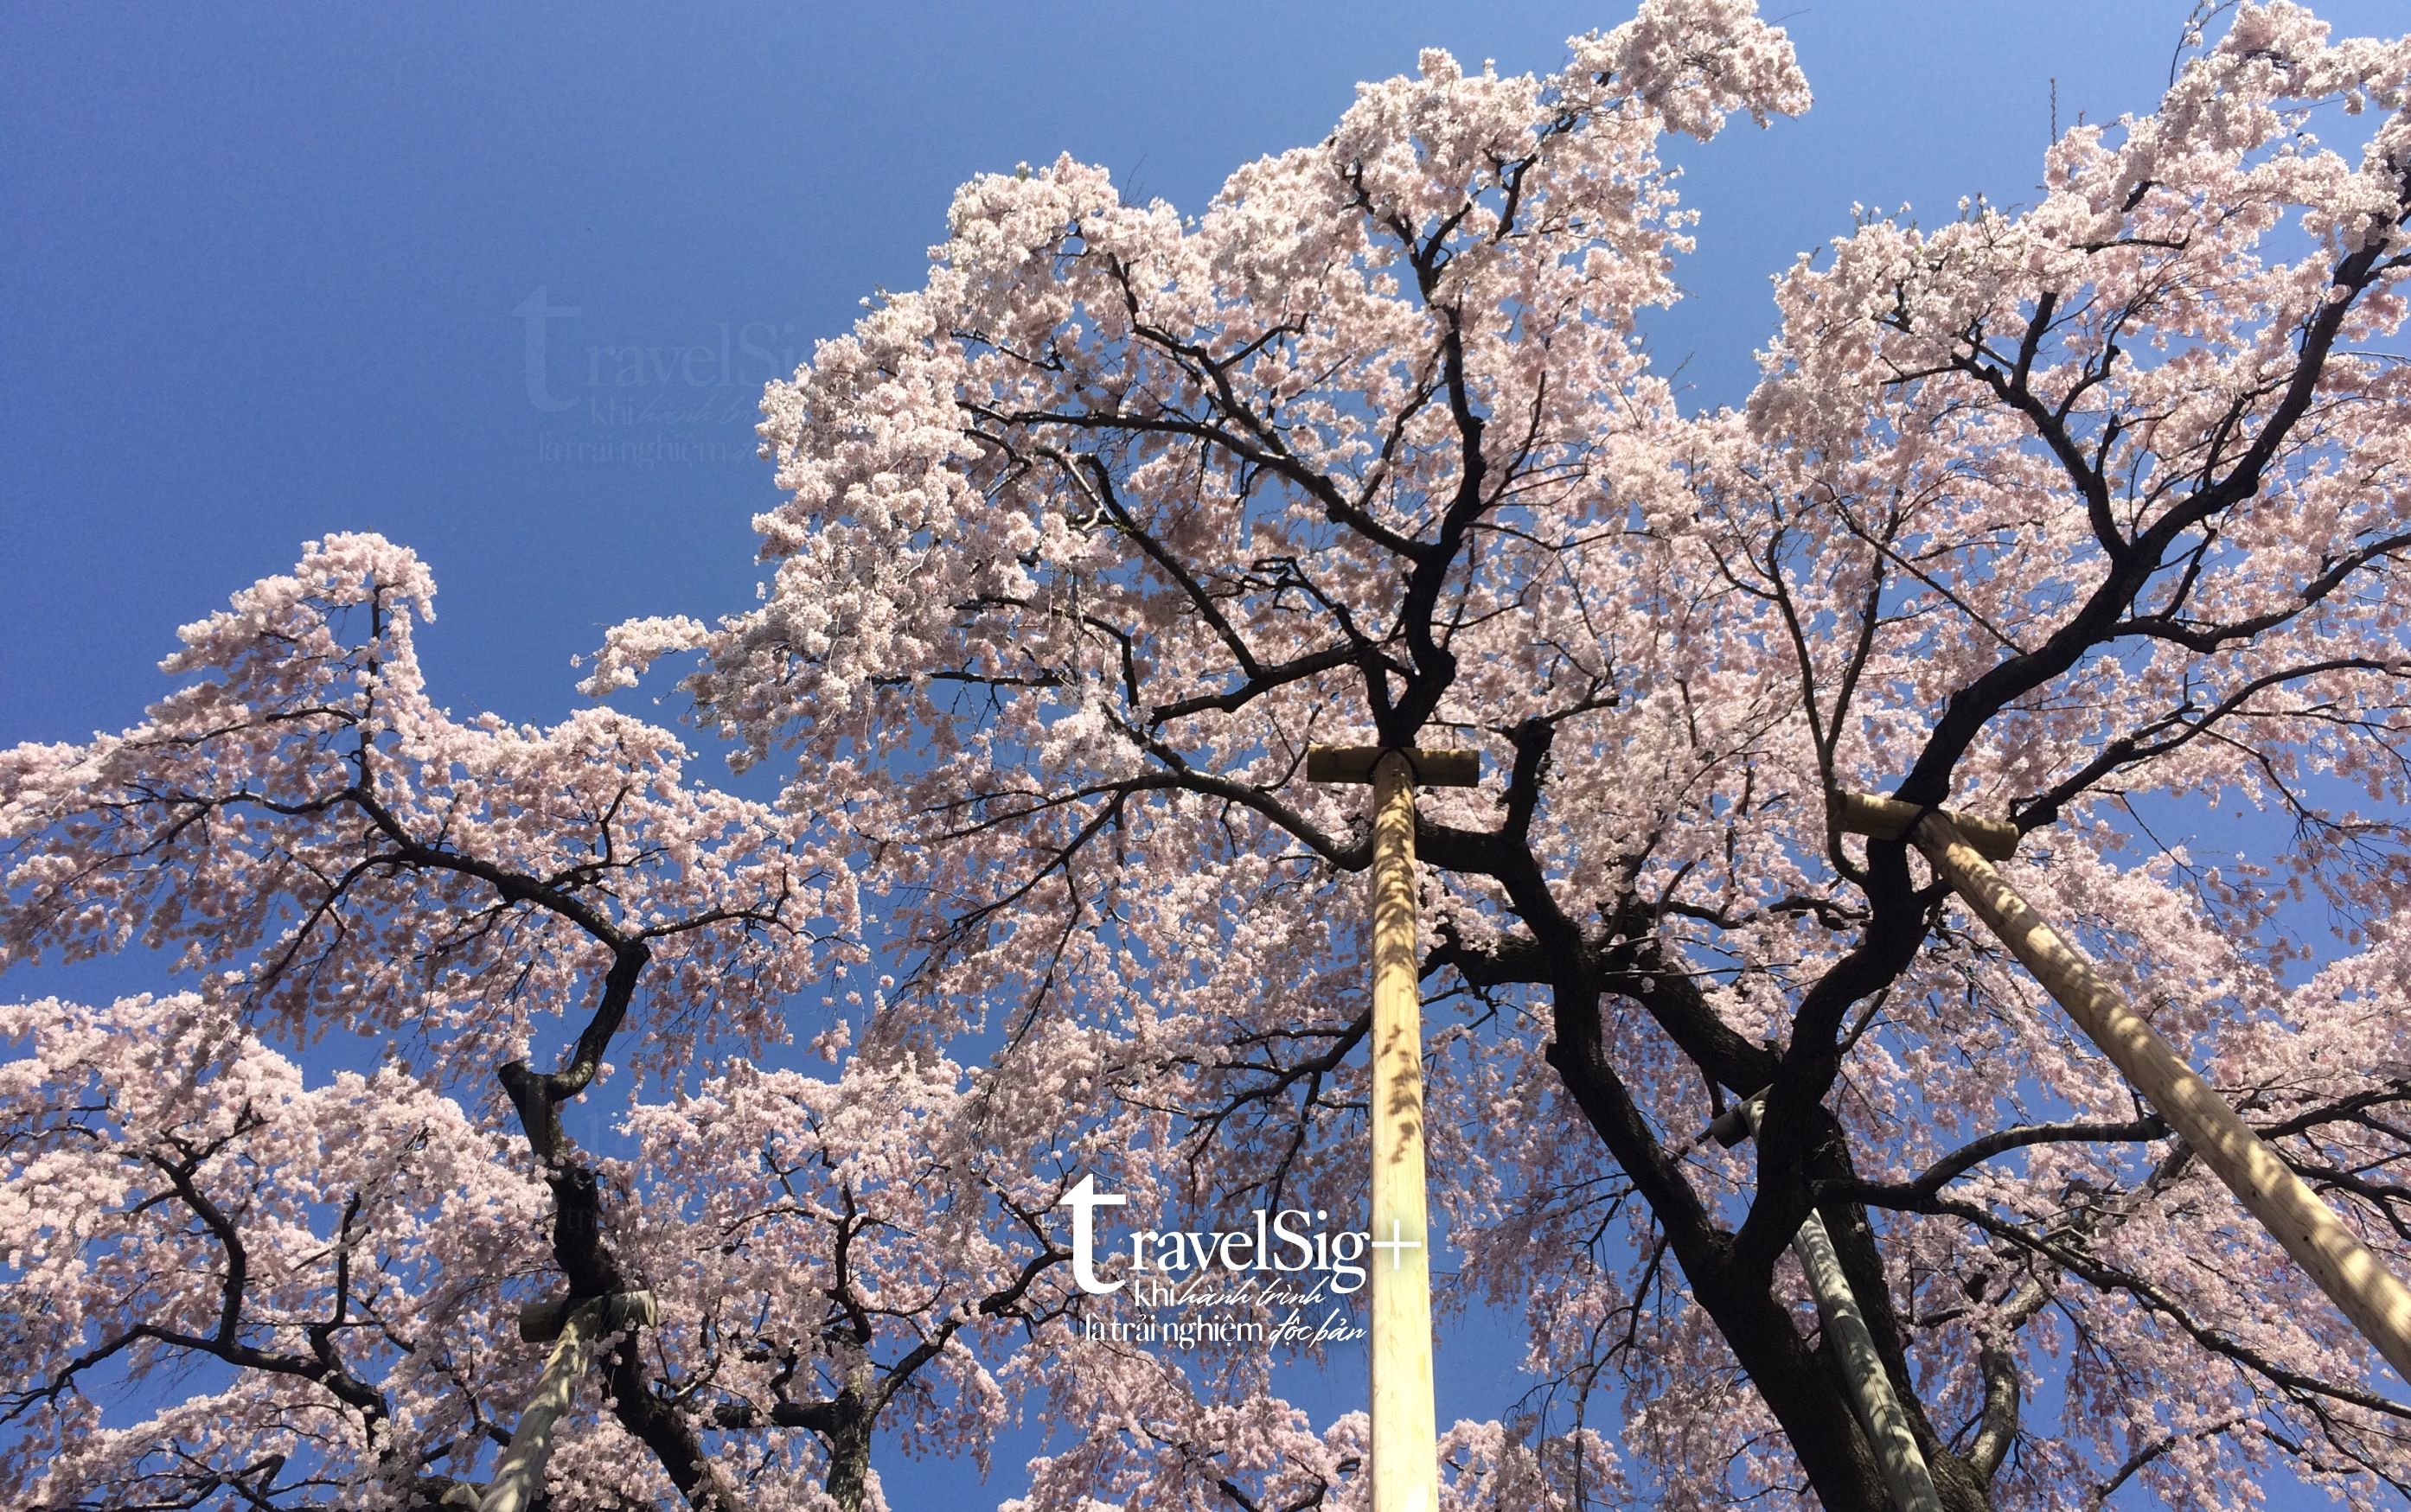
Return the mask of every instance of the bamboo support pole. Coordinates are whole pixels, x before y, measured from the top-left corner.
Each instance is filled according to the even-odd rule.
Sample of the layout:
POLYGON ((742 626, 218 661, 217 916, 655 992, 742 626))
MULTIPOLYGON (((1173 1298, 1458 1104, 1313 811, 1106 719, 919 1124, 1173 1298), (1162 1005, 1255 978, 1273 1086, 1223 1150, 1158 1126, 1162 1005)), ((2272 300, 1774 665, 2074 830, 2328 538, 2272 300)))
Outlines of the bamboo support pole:
POLYGON ((528 1403, 478 1505, 478 1512, 523 1512, 538 1500, 558 1419, 566 1413, 597 1340, 632 1322, 650 1324, 658 1313, 650 1290, 591 1299, 570 1307, 559 1302, 535 1303, 521 1312, 520 1332, 533 1343, 557 1332, 558 1339, 532 1400, 528 1403))
MULTIPOLYGON (((1820 1216, 1812 1211, 1793 1236, 1790 1244, 1811 1286, 1828 1342, 1849 1387, 1853 1412, 1873 1448, 1892 1503, 1899 1512, 1941 1512, 1941 1505, 1930 1472, 1874 1343, 1872 1335, 1820 1216)), ((1740 1121, 1749 1135, 1757 1134, 1761 1102, 1754 1098, 1739 1105, 1740 1121)), ((1739 1128, 1728 1139, 1722 1118, 1712 1129, 1725 1143, 1739 1143, 1739 1128)))
POLYGON ((1475 752, 1318 747, 1308 753, 1309 780, 1373 783, 1375 803, 1371 877, 1372 938, 1371 1238, 1377 1258, 1368 1263, 1371 1512, 1438 1512, 1439 1490, 1425 1171, 1414 844, 1416 784, 1471 786, 1479 777, 1475 752))
MULTIPOLYGON (((2083 954, 2059 934, 2005 880, 1965 832, 1967 821, 1940 810, 1922 811, 1907 833, 1941 877, 2010 950, 2197 1155, 2284 1247, 2405 1381, 2411 1381, 2411 1292, 2159 1034, 2113 990, 2083 954)), ((1887 801, 1838 796, 1837 822, 1845 829, 1901 836, 1899 822, 1881 832, 1862 826, 1878 819, 1875 806, 1887 801)))

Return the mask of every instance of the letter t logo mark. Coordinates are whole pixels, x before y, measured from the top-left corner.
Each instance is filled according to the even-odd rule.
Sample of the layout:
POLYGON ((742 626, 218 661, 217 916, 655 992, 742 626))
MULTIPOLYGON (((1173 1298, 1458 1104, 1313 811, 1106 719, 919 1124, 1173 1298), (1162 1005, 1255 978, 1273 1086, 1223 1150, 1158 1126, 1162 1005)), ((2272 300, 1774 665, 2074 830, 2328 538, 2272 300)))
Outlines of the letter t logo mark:
POLYGON ((511 313, 525 324, 525 381, 528 399, 537 410, 555 414, 574 407, 576 400, 550 397, 547 384, 547 323, 554 319, 578 317, 580 308, 549 305, 547 287, 541 284, 511 313))
POLYGON ((1129 1200, 1125 1196, 1102 1194, 1095 1189, 1093 1175, 1085 1175, 1056 1205, 1073 1208, 1073 1266, 1075 1282, 1085 1292, 1103 1295, 1118 1291, 1126 1284, 1122 1281, 1103 1282, 1096 1275, 1094 1268, 1094 1208, 1123 1205, 1129 1200))

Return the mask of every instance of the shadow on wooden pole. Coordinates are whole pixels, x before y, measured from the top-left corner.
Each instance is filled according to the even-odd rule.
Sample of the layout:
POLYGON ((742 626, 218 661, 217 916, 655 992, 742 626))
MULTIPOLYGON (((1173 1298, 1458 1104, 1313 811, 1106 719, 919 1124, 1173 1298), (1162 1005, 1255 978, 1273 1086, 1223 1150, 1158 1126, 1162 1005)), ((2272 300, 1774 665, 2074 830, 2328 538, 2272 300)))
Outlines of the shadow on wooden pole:
POLYGON ((1437 1512, 1439 1490, 1430 1299, 1414 841, 1416 784, 1471 786, 1478 777, 1478 758, 1470 751, 1384 750, 1367 748, 1317 748, 1309 751, 1308 776, 1315 781, 1372 782, 1375 797, 1371 898, 1372 961, 1371 1237, 1376 1247, 1368 1262, 1371 1512, 1437 1512))
POLYGON ((2294 1258, 2405 1381, 2411 1381, 2411 1292, 2329 1207, 2101 977, 2093 965, 2009 885, 1967 831, 1975 824, 1995 832, 2009 826, 1853 793, 1834 798, 1834 821, 1847 832, 1912 840, 1942 878, 2032 973, 2177 1133, 2294 1258))

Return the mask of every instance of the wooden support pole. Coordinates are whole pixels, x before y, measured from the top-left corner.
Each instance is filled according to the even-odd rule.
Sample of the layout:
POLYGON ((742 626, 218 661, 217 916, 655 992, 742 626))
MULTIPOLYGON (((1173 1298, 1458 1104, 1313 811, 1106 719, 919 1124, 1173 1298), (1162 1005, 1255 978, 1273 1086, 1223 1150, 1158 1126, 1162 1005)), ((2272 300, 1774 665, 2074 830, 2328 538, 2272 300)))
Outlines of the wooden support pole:
POLYGON ((1478 757, 1471 751, 1403 751, 1359 748, 1316 748, 1308 753, 1310 780, 1373 783, 1375 805, 1371 877, 1372 942, 1371 1236, 1375 1258, 1368 1262, 1371 1512, 1437 1512, 1439 1497, 1426 1199, 1414 843, 1416 783, 1471 785, 1478 778, 1478 757))
POLYGON ((558 1339, 534 1394, 526 1406, 478 1505, 478 1512, 521 1512, 535 1503, 542 1489, 543 1472, 551 1451, 554 1426, 571 1404, 577 1384, 585 1373, 594 1342, 631 1323, 650 1324, 657 1319, 657 1306, 650 1290, 591 1299, 572 1306, 558 1302, 534 1303, 521 1311, 519 1331, 533 1342, 557 1335, 558 1339))
POLYGON ((1408 760, 1395 754, 1376 765, 1372 929, 1371 1236, 1393 1244, 1370 1262, 1370 1449, 1373 1512, 1438 1512, 1437 1437, 1427 1243, 1426 1187, 1416 930, 1418 901, 1414 864, 1414 780, 1408 760))
MULTIPOLYGON (((2217 1175, 2404 1379, 2411 1382, 2411 1292, 2329 1207, 2102 978, 2093 965, 2007 883, 1951 814, 1926 811, 1908 836, 1945 881, 2015 954, 2214 1173, 2217 1175)), ((1856 807, 1842 808, 1844 828, 1856 807)))
MULTIPOLYGON (((1941 1504, 1925 1461, 1820 1216, 1812 1211, 1793 1236, 1790 1244, 1811 1286, 1828 1342, 1850 1388, 1852 1409, 1874 1451, 1897 1512, 1941 1512, 1941 1504)), ((1739 1123, 1752 1135, 1757 1133, 1763 1094, 1738 1105, 1739 1123)), ((1741 1131, 1721 1119, 1710 1130, 1727 1144, 1738 1143, 1741 1131)))

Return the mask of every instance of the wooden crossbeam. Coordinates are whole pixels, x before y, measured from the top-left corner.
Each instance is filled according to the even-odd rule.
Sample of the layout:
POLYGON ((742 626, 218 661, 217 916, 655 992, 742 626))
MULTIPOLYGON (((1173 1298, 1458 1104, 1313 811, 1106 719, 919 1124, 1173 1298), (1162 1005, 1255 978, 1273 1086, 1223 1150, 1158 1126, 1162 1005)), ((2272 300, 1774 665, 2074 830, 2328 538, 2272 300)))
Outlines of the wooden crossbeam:
MULTIPOLYGON (((1833 795, 1829 802, 1835 824, 1843 831, 1883 839, 1909 838, 1908 830, 1928 810, 1902 800, 1843 792, 1833 795)), ((2013 854, 2021 834, 2013 822, 1947 811, 1948 816, 1980 854, 1989 861, 2005 861, 2013 854)))
POLYGON ((1475 786, 1479 778, 1479 752, 1463 749, 1392 749, 1388 748, 1314 746, 1308 750, 1307 777, 1310 782, 1369 784, 1375 780, 1375 771, 1381 756, 1395 754, 1408 762, 1414 784, 1421 787, 1475 786))

